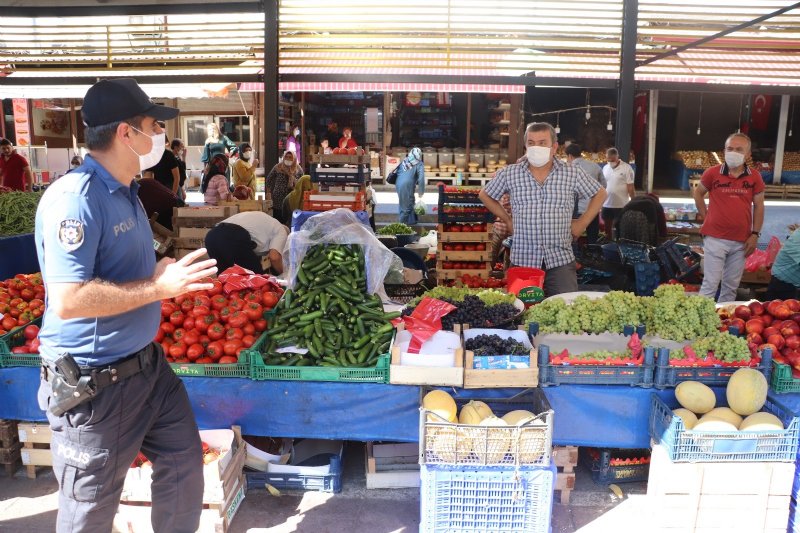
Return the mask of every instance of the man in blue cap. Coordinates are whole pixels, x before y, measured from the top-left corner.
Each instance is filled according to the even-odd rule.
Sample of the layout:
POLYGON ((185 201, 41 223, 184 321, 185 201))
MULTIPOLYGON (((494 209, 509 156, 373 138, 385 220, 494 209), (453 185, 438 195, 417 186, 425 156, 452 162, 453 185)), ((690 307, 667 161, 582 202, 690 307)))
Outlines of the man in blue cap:
POLYGON ((135 175, 158 162, 165 148, 164 133, 157 121, 175 118, 179 110, 155 104, 132 78, 99 81, 87 91, 82 109, 88 155, 81 166, 54 183, 43 195, 36 214, 36 247, 48 295, 41 333, 42 379, 39 391, 39 407, 46 410, 52 433, 53 470, 60 486, 57 532, 110 531, 128 469, 140 449, 153 464, 152 491, 152 522, 155 532, 195 532, 199 523, 203 495, 202 448, 194 416, 184 387, 164 359, 160 346, 152 341, 160 324, 160 300, 212 286, 203 279, 216 273, 215 260, 197 261, 206 251, 201 249, 177 261, 168 258, 156 263, 148 219, 138 197, 135 175))

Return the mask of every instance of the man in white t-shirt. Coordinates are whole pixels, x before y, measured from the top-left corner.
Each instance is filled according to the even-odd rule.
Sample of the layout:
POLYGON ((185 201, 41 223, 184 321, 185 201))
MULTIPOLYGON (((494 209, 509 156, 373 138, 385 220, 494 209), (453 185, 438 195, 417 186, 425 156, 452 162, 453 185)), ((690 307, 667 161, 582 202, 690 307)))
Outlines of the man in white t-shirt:
POLYGON ((261 211, 249 211, 233 215, 218 224, 208 232, 205 238, 205 246, 210 257, 217 260, 218 270, 222 272, 235 264, 258 273, 263 273, 261 257, 267 255, 271 264, 271 270, 278 275, 283 271, 282 254, 289 230, 276 219, 261 211))
POLYGON ((618 150, 612 147, 606 151, 608 164, 603 167, 603 173, 606 183, 607 198, 603 206, 601 214, 604 222, 606 235, 609 240, 613 240, 613 225, 622 213, 622 208, 635 197, 634 179, 635 175, 633 169, 627 162, 620 160, 618 150))

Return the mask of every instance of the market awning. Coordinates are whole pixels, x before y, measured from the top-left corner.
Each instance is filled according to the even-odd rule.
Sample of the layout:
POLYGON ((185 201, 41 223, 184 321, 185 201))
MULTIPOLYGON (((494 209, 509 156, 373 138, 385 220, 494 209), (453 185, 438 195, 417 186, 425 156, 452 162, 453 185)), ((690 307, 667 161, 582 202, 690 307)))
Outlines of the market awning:
MULTIPOLYGON (((11 98, 42 99, 71 98, 82 99, 91 85, 67 85, 26 85, 22 86, 0 85, 0 99, 11 98)), ((212 97, 221 92, 231 85, 223 83, 217 84, 155 84, 141 83, 143 90, 152 98, 205 98, 212 97)))
MULTIPOLYGON (((409 91, 432 92, 478 92, 508 94, 525 94, 525 85, 462 84, 430 83, 354 82, 324 82, 299 81, 295 82, 279 82, 279 90, 286 92, 324 92, 328 91, 335 92, 359 91, 380 92, 405 92, 409 91)), ((238 85, 239 92, 262 92, 264 88, 263 83, 255 82, 245 82, 238 85)))

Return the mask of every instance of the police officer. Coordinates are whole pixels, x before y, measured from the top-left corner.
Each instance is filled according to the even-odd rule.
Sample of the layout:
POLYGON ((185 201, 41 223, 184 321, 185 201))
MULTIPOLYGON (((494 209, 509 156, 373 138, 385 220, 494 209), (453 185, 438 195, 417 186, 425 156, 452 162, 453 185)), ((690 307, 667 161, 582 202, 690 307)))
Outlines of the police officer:
POLYGON ((197 427, 184 386, 168 366, 158 345, 152 342, 160 322, 160 300, 212 286, 202 280, 216 272, 215 260, 194 262, 206 252, 202 249, 178 261, 166 258, 156 264, 149 221, 137 196, 136 174, 158 162, 165 147, 163 131, 156 121, 176 118, 178 109, 154 104, 132 78, 100 81, 87 90, 82 109, 88 154, 82 166, 54 183, 43 195, 36 216, 36 247, 47 290, 47 305, 40 334, 43 378, 39 390, 39 405, 46 410, 52 433, 53 470, 59 485, 58 533, 111 531, 127 470, 140 449, 153 464, 152 499, 152 525, 156 532, 195 532, 199 524, 203 495, 202 450, 197 427))

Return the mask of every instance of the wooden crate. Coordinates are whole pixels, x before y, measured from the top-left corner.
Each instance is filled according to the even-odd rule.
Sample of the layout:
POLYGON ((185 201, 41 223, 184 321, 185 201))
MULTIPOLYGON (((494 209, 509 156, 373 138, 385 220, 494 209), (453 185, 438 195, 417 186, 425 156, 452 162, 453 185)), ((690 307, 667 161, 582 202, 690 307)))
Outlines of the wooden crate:
POLYGON ((487 243, 491 242, 492 228, 492 224, 488 223, 486 232, 444 232, 444 224, 438 224, 437 229, 437 243, 461 243, 465 242, 476 243, 487 243))
POLYGON ((52 466, 52 458, 50 446, 52 434, 50 427, 47 423, 23 422, 18 423, 18 431, 19 439, 23 446, 21 453, 22 462, 26 469, 27 477, 35 480, 37 472, 37 467, 48 467, 52 466))
POLYGON ((773 199, 784 199, 786 190, 784 185, 765 185, 765 197, 773 199))
POLYGON ((763 462, 675 463, 670 461, 666 450, 660 445, 654 445, 652 453, 647 495, 647 511, 652 527, 649 531, 668 533, 677 533, 687 531, 702 531, 754 533, 761 532, 785 531, 789 516, 789 508, 796 465, 792 462, 783 463, 763 462))
MULTIPOLYGON (((198 248, 175 248, 173 252, 173 257, 177 260, 182 258, 194 251, 198 248)), ((203 255, 197 261, 209 259, 208 253, 203 255)))
POLYGON ((796 199, 800 198, 800 185, 784 185, 784 192, 783 199, 796 199))
MULTIPOLYGON (((446 251, 442 249, 442 244, 439 244, 437 251, 437 261, 479 261, 490 262, 492 253, 491 250, 461 251, 446 251)), ((487 244, 487 248, 491 248, 491 246, 487 244)))
MULTIPOLYGON (((198 533, 226 533, 229 529, 232 521, 245 497, 247 487, 245 478, 242 474, 237 480, 234 491, 228 496, 224 502, 212 503, 203 503, 198 533)), ((120 503, 114 521, 114 530, 129 533, 153 533, 150 518, 152 505, 143 501, 136 504, 128 503, 120 503)))
POLYGON ((205 228, 209 229, 218 223, 239 212, 237 205, 229 205, 225 206, 182 207, 173 208, 173 227, 180 238, 189 235, 181 235, 180 228, 186 227, 205 228))
POLYGON ((575 484, 575 470, 578 460, 578 446, 553 446, 552 459, 557 467, 555 490, 560 491, 560 501, 562 505, 568 505, 570 500, 571 492, 574 488, 575 484))
POLYGON ((237 200, 225 201, 219 202, 219 206, 228 207, 236 207, 238 213, 244 212, 259 211, 271 214, 272 210, 272 205, 271 200, 237 200))
POLYGON ((188 227, 182 226, 176 228, 177 238, 182 239, 204 239, 208 232, 212 228, 208 228, 188 227))
POLYGON ((470 350, 465 351, 464 374, 464 388, 491 388, 514 387, 529 388, 538 386, 539 371, 537 361, 536 352, 534 348, 530 352, 530 368, 522 369, 474 369, 474 353, 470 350))
POLYGON ((420 483, 419 454, 419 447, 417 443, 379 443, 367 442, 365 450, 366 464, 366 489, 407 488, 419 487, 420 483))
POLYGON ((355 155, 327 154, 312 154, 311 159, 312 163, 333 164, 349 164, 353 165, 360 164, 371 164, 371 157, 369 154, 355 155))
POLYGON ((394 384, 417 385, 426 385, 462 387, 464 382, 464 355, 462 349, 458 349, 454 355, 454 366, 448 367, 415 366, 401 365, 401 350, 396 346, 392 349, 390 369, 390 383, 394 384))

